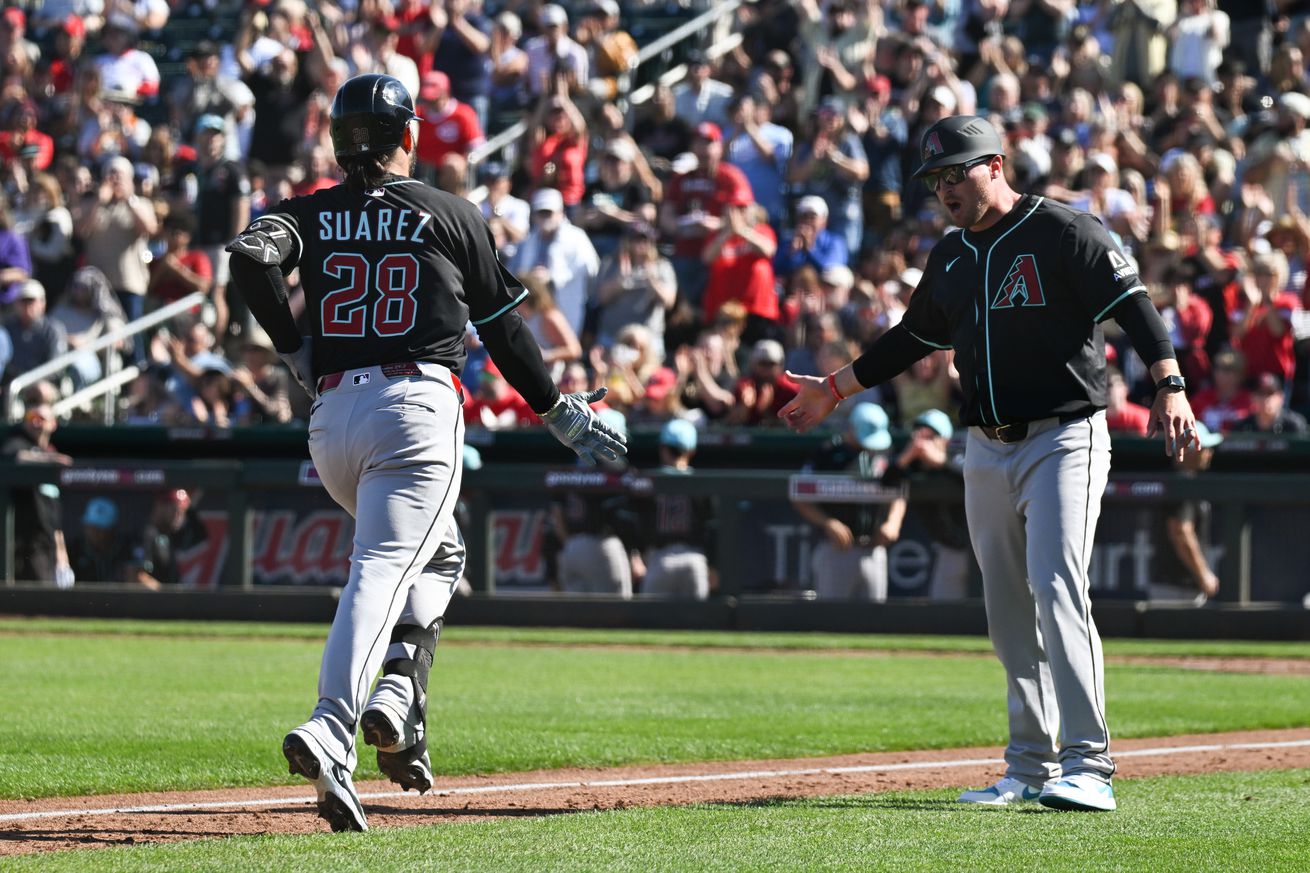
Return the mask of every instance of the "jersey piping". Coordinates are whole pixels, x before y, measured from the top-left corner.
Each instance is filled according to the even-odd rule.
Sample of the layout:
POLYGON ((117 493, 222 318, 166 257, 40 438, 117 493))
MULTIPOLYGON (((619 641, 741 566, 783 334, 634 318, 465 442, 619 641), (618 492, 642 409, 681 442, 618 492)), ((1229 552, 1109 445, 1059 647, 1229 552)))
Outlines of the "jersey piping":
POLYGON ((520 295, 495 313, 485 318, 470 322, 475 326, 480 326, 494 320, 509 311, 516 308, 529 294, 529 290, 525 289, 520 295))
POLYGON ((925 339, 906 328, 906 332, 912 337, 921 343, 935 349, 942 350, 947 350, 954 347, 950 345, 944 345, 932 342, 925 339))
POLYGON ((1139 291, 1145 291, 1146 287, 1140 284, 1125 291, 1094 317, 1094 321, 1099 322, 1119 303, 1131 295, 1139 291))

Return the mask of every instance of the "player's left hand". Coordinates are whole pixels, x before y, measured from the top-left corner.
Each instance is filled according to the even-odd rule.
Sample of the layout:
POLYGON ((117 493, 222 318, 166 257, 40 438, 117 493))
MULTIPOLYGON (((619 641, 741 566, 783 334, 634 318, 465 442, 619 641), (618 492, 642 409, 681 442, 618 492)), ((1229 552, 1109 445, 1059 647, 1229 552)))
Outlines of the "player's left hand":
POLYGON ((779 410, 778 415, 789 427, 799 432, 803 432, 815 426, 836 408, 837 402, 823 377, 799 375, 787 371, 786 375, 797 385, 798 390, 796 396, 779 410))
POLYGON ((1188 445, 1200 448, 1195 418, 1184 391, 1162 391, 1157 393, 1151 409, 1150 424, 1148 431, 1148 437, 1161 433, 1164 435, 1164 454, 1180 461, 1188 445))
POLYGON ((593 466, 598 465, 600 456, 615 461, 619 455, 627 455, 626 438, 601 421, 590 405, 604 398, 608 392, 608 388, 602 387, 591 392, 562 394, 553 407, 541 416, 549 431, 563 444, 575 451, 582 460, 593 466))
POLYGON ((312 337, 302 337, 302 345, 297 351, 289 354, 279 352, 278 356, 288 368, 296 382, 302 387, 311 399, 316 399, 316 385, 313 372, 312 357, 312 337))

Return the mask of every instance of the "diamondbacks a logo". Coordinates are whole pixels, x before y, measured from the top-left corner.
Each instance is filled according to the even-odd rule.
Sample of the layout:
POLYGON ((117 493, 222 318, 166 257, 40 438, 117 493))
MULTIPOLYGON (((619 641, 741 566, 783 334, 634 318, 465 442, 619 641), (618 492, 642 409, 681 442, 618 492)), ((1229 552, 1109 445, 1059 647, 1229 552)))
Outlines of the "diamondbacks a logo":
POLYGON ((991 305, 991 309, 1007 309, 1016 306, 1044 306, 1045 302, 1035 258, 1032 254, 1020 254, 1015 260, 1008 271, 991 305))
POLYGON ((939 136, 938 132, 934 131, 927 135, 923 143, 922 158, 925 161, 936 155, 942 154, 944 150, 940 142, 939 136))

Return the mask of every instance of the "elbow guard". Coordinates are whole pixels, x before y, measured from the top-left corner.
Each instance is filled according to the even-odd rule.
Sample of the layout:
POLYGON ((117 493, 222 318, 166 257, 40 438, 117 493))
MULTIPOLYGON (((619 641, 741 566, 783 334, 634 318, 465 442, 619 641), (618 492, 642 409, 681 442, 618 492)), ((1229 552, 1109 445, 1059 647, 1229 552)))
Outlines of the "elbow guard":
POLYGON ((260 219, 252 223, 224 249, 230 253, 243 255, 265 266, 282 265, 292 253, 293 241, 285 226, 270 220, 260 219))

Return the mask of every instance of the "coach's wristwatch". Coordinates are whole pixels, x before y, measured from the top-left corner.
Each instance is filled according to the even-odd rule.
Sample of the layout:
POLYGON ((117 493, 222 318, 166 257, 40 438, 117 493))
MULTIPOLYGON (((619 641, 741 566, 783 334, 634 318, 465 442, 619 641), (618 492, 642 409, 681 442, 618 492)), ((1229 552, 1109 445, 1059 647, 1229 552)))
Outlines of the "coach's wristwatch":
POLYGON ((1187 386, 1183 377, 1178 375, 1171 375, 1165 377, 1156 383, 1155 389, 1157 394, 1162 391, 1184 391, 1187 386))

